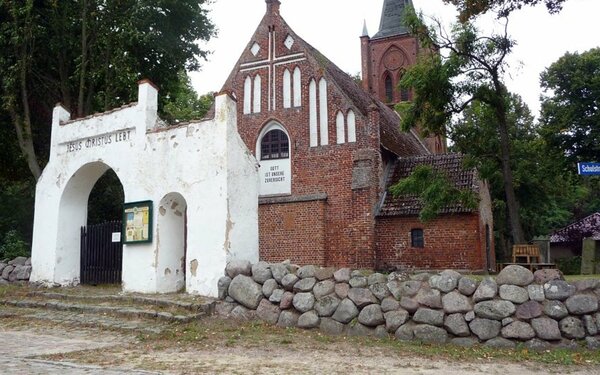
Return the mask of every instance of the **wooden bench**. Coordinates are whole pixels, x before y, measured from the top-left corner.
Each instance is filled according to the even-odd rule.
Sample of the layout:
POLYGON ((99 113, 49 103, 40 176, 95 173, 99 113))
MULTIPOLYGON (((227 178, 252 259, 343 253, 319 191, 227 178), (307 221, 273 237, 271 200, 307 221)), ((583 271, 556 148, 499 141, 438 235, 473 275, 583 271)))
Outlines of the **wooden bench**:
POLYGON ((518 260, 523 259, 525 264, 536 263, 540 263, 541 261, 540 249, 538 245, 520 244, 518 245, 513 245, 512 252, 512 263, 519 263, 518 260))

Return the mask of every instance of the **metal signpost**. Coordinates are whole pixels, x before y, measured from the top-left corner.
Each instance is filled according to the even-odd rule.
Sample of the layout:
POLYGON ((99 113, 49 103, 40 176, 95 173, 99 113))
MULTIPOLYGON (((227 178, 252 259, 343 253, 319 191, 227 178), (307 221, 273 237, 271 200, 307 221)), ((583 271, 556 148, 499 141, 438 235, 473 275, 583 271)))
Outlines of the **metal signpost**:
POLYGON ((600 175, 600 163, 592 162, 581 162, 579 163, 578 164, 578 171, 579 175, 600 175))

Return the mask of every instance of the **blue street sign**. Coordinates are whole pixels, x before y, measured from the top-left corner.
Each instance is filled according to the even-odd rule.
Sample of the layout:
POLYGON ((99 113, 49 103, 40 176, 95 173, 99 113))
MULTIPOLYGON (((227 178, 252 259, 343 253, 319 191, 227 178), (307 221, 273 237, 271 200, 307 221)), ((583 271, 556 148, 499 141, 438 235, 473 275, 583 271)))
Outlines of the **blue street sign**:
POLYGON ((600 163, 590 162, 580 162, 582 163, 578 163, 578 173, 581 175, 600 175, 600 163))

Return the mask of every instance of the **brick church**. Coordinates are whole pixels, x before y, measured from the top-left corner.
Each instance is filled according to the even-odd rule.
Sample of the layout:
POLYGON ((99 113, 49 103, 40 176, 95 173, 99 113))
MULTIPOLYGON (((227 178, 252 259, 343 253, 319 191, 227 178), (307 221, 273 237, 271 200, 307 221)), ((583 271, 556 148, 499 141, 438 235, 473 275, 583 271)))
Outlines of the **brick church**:
POLYGON ((289 260, 299 264, 385 269, 443 269, 486 270, 494 267, 491 205, 487 188, 477 177, 476 171, 463 169, 461 155, 445 154, 445 143, 441 138, 422 139, 416 131, 402 132, 399 128, 399 117, 391 107, 397 102, 411 99, 410 91, 397 86, 405 68, 415 63, 419 50, 418 40, 409 35, 401 20, 402 11, 411 0, 385 0, 379 30, 373 37, 368 37, 366 27, 360 40, 362 52, 362 87, 293 31, 280 16, 280 0, 266 0, 266 13, 223 87, 238 99, 238 129, 244 141, 260 163, 259 214, 260 258, 269 261, 289 260), (480 207, 474 211, 459 205, 445 208, 439 217, 424 224, 418 218, 420 203, 414 196, 392 198, 386 189, 400 178, 408 176, 413 167, 425 163, 447 174, 458 187, 469 189, 480 195, 480 207))

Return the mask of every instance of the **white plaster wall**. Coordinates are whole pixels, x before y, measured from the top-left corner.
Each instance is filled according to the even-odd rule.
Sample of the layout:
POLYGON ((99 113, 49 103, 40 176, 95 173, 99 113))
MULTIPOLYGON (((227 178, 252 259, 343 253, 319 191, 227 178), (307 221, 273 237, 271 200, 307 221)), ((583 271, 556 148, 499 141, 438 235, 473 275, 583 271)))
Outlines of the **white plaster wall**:
POLYGON ((239 254, 246 259, 258 259, 257 180, 256 162, 237 135, 235 102, 226 95, 216 97, 216 119, 164 129, 156 129, 157 90, 150 83, 140 83, 138 103, 111 112, 80 120, 64 123, 69 114, 58 106, 54 113, 51 158, 37 186, 32 253, 33 281, 64 284, 77 283, 79 275, 79 228, 87 221, 87 200, 94 183, 108 168, 112 168, 122 183, 126 202, 153 200, 153 243, 123 245, 123 290, 152 293, 176 291, 182 283, 175 278, 165 278, 165 268, 174 268, 181 260, 181 254, 161 247, 160 240, 180 247, 181 232, 176 222, 163 222, 165 231, 159 227, 160 201, 169 194, 176 192, 187 205, 187 227, 186 288, 188 292, 215 296, 217 292, 217 283, 230 254, 239 254), (89 139, 105 137, 101 146, 85 147, 89 139), (234 192, 234 210, 228 210, 228 198, 234 192), (238 223, 235 230, 231 231, 231 222, 238 223), (232 240, 226 246, 228 230, 232 240))

